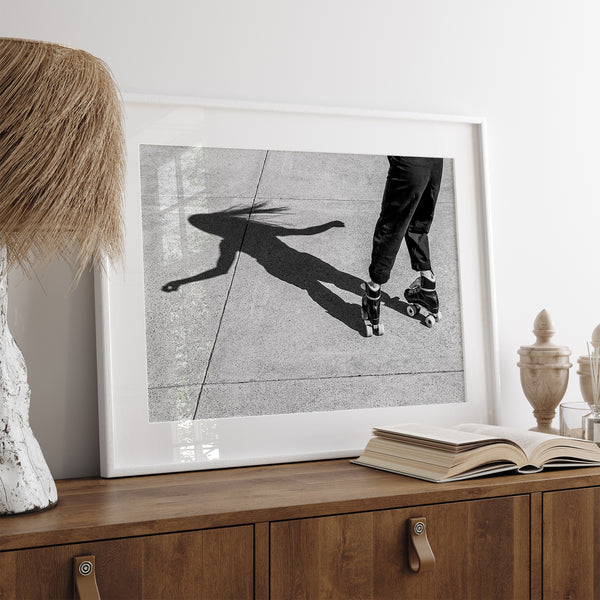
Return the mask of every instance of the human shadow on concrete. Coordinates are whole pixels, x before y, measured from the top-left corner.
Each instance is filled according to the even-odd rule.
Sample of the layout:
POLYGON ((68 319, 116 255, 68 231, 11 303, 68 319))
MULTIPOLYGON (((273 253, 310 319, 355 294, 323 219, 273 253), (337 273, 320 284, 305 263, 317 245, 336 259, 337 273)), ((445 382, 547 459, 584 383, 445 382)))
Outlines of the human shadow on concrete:
MULTIPOLYGON (((189 223, 200 230, 221 238, 220 254, 214 267, 192 276, 168 282, 161 289, 166 292, 174 292, 181 286, 226 274, 234 264, 238 252, 242 252, 253 258, 272 276, 307 292, 310 298, 332 316, 353 330, 362 331, 362 322, 357 304, 347 302, 323 284, 331 284, 340 290, 361 296, 361 279, 338 269, 312 254, 296 250, 283 242, 281 238, 292 236, 310 236, 324 233, 333 228, 344 227, 344 223, 338 220, 303 228, 284 227, 276 223, 252 218, 259 215, 277 215, 287 211, 285 207, 266 208, 263 202, 251 208, 231 208, 216 212, 191 215, 188 219, 189 223)), ((271 291, 265 288, 265 295, 271 291)), ((278 298, 273 298, 273 303, 277 302, 278 298)))

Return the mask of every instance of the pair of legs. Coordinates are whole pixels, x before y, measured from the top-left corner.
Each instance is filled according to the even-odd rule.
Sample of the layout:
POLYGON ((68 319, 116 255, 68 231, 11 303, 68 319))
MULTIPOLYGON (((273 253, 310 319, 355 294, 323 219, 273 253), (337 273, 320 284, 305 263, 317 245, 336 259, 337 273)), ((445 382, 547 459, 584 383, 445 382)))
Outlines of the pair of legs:
POLYGON ((443 166, 443 158, 428 158, 389 156, 388 160, 390 165, 382 200, 381 211, 374 231, 371 261, 369 268, 370 280, 366 287, 366 295, 363 301, 363 317, 366 313, 376 334, 383 334, 383 329, 379 321, 379 302, 381 286, 388 281, 403 239, 404 239, 409 253, 412 268, 422 274, 405 293, 405 297, 412 303, 423 305, 430 304, 432 313, 437 314, 438 304, 434 277, 431 264, 428 234, 433 220, 440 188, 443 166))

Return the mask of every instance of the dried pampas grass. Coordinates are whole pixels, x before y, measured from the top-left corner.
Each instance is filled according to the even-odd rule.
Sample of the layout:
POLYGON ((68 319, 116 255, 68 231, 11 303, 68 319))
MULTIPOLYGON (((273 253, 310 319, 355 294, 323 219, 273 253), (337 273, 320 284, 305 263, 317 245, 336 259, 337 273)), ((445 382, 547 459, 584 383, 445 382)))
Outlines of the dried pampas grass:
POLYGON ((83 51, 45 42, 0 38, 0 242, 6 245, 9 267, 18 263, 27 274, 40 264, 45 264, 57 255, 77 266, 77 280, 90 260, 98 265, 103 254, 113 262, 121 259, 123 248, 122 198, 125 167, 122 107, 120 97, 110 71, 102 61, 83 51))

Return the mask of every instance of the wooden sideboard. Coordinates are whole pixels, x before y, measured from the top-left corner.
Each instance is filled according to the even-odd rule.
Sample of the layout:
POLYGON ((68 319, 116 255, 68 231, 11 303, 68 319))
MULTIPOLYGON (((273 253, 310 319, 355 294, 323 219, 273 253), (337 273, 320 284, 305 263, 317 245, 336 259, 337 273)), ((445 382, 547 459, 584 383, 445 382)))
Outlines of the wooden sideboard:
POLYGON ((74 598, 74 557, 94 556, 96 580, 101 599, 266 599, 310 598, 319 599, 427 599, 460 600, 564 598, 590 600, 600 595, 600 469, 563 470, 532 475, 500 476, 436 485, 350 464, 348 459, 117 479, 84 479, 59 481, 59 506, 43 513, 0 518, 0 598, 25 600, 74 598), (432 569, 415 572, 409 566, 409 519, 425 519, 427 539, 436 561, 432 569))

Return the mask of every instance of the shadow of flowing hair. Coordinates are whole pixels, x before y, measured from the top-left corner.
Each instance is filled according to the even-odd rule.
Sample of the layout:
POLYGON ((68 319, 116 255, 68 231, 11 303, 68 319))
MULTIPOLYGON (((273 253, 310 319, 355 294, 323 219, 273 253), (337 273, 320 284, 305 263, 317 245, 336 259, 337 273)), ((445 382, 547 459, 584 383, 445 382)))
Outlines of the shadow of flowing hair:
POLYGON ((218 215, 224 219, 246 220, 250 217, 260 217, 256 220, 260 223, 268 225, 271 224, 276 225, 278 220, 268 219, 264 216, 270 216, 275 217, 289 212, 289 208, 285 206, 267 206, 267 201, 259 201, 251 206, 235 205, 213 213, 201 213, 191 216, 197 217, 218 215))
POLYGON ((17 263, 29 274, 36 263, 47 263, 56 255, 77 266, 76 281, 89 261, 100 264, 103 255, 115 263, 123 256, 122 200, 125 165, 122 103, 110 70, 102 61, 86 52, 51 43, 5 38, 0 38, 0 242, 6 246, 9 267, 17 263))

